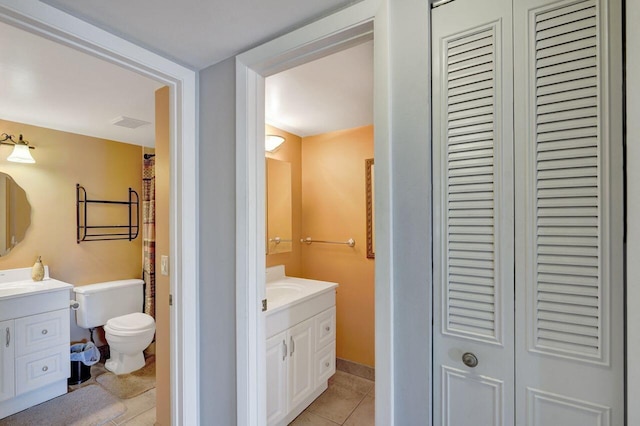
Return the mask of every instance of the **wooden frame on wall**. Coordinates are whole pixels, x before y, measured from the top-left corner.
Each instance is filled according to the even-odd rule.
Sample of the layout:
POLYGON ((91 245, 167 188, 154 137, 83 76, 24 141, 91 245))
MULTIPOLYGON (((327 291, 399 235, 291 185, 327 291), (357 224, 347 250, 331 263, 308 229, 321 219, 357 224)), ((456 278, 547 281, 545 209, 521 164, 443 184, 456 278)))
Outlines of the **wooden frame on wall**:
POLYGON ((367 258, 371 259, 375 259, 375 246, 374 223, 374 204, 373 200, 374 192, 374 158, 365 159, 365 172, 366 194, 366 238, 367 258))

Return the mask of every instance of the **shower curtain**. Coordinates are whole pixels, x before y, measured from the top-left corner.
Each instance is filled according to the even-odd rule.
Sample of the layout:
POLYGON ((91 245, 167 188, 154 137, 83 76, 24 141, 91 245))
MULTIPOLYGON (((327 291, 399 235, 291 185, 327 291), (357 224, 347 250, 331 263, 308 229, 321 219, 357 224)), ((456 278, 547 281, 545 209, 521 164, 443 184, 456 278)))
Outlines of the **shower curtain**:
POLYGON ((143 166, 143 191, 142 202, 143 226, 142 230, 143 246, 143 279, 145 283, 144 288, 144 312, 155 318, 155 159, 153 154, 145 154, 143 166))

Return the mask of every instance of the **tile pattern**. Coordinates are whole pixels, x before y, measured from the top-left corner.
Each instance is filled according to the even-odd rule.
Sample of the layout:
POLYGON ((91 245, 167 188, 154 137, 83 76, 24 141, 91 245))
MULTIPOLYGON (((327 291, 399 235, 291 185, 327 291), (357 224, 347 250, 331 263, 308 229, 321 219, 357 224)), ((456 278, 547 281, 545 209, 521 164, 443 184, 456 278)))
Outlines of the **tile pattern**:
POLYGON ((289 426, 334 426, 338 425, 353 426, 374 426, 374 408, 375 402, 374 391, 374 381, 341 371, 336 371, 335 375, 329 379, 328 389, 322 394, 302 413, 289 426))

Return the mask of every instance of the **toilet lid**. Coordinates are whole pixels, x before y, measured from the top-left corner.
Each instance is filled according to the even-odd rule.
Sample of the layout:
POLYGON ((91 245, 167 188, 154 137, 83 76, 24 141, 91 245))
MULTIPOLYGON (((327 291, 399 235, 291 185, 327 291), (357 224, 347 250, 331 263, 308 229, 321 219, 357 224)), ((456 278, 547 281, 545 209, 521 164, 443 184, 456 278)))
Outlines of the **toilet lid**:
POLYGON ((109 319, 106 324, 110 329, 117 331, 127 331, 148 329, 154 327, 154 319, 149 315, 142 313, 132 313, 110 319, 109 319))

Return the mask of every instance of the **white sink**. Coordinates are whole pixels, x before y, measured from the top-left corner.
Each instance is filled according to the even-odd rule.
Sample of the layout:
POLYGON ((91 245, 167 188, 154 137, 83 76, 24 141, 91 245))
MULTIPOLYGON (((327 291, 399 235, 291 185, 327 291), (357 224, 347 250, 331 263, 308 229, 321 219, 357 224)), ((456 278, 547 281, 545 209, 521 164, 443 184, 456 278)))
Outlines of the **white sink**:
POLYGON ((0 283, 0 299, 24 296, 31 293, 37 293, 55 291, 64 288, 71 288, 71 285, 51 278, 48 278, 40 282, 26 281, 0 283))
POLYGON ((304 286, 297 283, 276 282, 266 285, 266 295, 268 302, 268 306, 275 307, 284 305, 300 297, 304 291, 304 286))
POLYGON ((291 277, 284 276, 284 268, 280 267, 268 268, 266 288, 267 307, 266 316, 266 336, 269 337, 335 305, 335 289, 339 287, 337 283, 291 277))
POLYGON ((43 281, 35 282, 31 280, 31 268, 24 268, 0 271, 0 321, 17 317, 31 315, 41 311, 53 310, 60 302, 60 300, 68 302, 69 298, 69 290, 73 288, 72 285, 49 277, 48 269, 45 265, 45 278, 43 281), (19 303, 15 303, 15 298, 21 298, 19 303))

